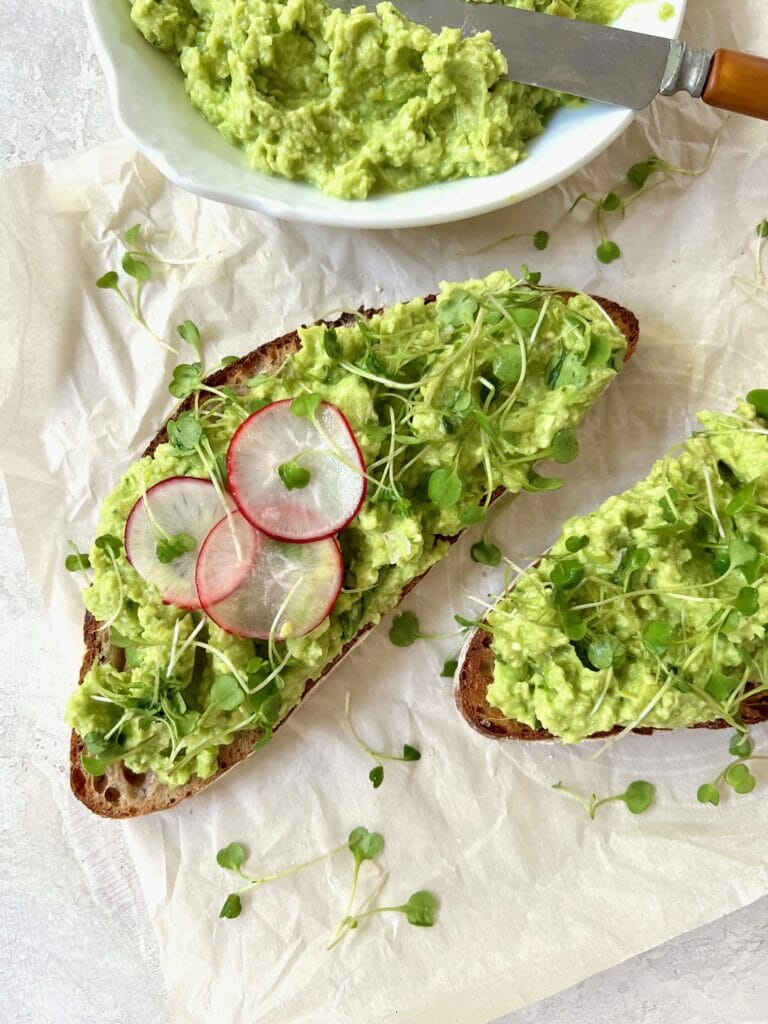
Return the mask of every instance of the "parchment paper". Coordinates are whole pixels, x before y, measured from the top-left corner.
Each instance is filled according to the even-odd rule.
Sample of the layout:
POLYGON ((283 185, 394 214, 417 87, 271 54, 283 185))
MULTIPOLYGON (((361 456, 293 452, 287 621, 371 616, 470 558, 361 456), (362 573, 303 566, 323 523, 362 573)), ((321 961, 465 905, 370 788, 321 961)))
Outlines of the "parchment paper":
MULTIPOLYGON (((725 798, 718 809, 697 805, 694 791, 727 763, 726 734, 692 733, 627 739, 593 762, 588 749, 493 743, 469 731, 454 709, 450 683, 437 675, 459 640, 421 641, 405 651, 390 645, 385 621, 252 761, 202 795, 165 814, 124 824, 93 820, 70 798, 60 769, 49 778, 63 821, 62 841, 76 844, 92 892, 133 892, 113 851, 126 841, 160 947, 160 959, 176 1022, 350 1023, 482 1021, 532 1001, 767 893, 765 784, 750 796, 725 798), (324 948, 345 902, 352 858, 345 854, 251 896, 237 922, 215 917, 231 882, 215 864, 215 850, 236 839, 250 847, 254 870, 275 870, 339 844, 358 823, 384 833, 387 902, 400 902, 416 888, 431 888, 441 899, 435 928, 415 929, 399 918, 377 917, 329 954, 324 948), (581 808, 550 788, 559 779, 585 792, 618 793, 634 778, 650 778, 659 790, 654 807, 638 819, 612 804, 590 823, 581 808), (388 748, 410 741, 424 752, 418 765, 387 765, 384 785, 373 792, 366 777, 371 765, 342 732, 343 704, 349 690, 358 727, 372 745, 388 748)), ((189 317, 204 327, 207 358, 240 353, 338 307, 379 304, 431 291, 439 279, 459 279, 526 262, 557 283, 610 296, 638 312, 643 330, 639 351, 581 430, 582 453, 561 493, 523 496, 500 518, 494 534, 504 552, 518 562, 532 559, 553 539, 564 516, 588 509, 645 473, 655 457, 688 432, 700 407, 727 408, 750 387, 766 384, 767 314, 734 284, 733 275, 751 276, 754 227, 768 212, 768 131, 763 124, 733 117, 725 124, 712 170, 700 178, 675 178, 630 208, 624 223, 609 221, 624 257, 608 268, 596 263, 594 227, 583 212, 564 213, 583 189, 602 191, 619 181, 630 164, 655 152, 683 166, 699 167, 722 119, 691 101, 659 103, 587 171, 532 201, 471 223, 417 232, 355 233, 285 224, 199 200, 172 188, 125 144, 113 144, 67 162, 6 172, 0 187, 0 297, 5 316, 0 403, 0 452, 20 542, 45 600, 62 658, 48 697, 62 709, 79 664, 81 605, 76 581, 62 570, 66 538, 88 547, 99 501, 154 432, 171 403, 166 389, 173 360, 133 324, 114 294, 96 290, 93 281, 120 260, 116 233, 140 221, 158 252, 184 262, 155 274, 146 292, 148 319, 158 330, 189 317), (553 235, 543 255, 522 238, 480 253, 498 238, 547 228, 553 235)), ((406 601, 429 633, 450 632, 453 612, 474 613, 469 596, 491 593, 501 576, 470 562, 470 537, 458 545, 406 601)), ((768 22, 757 1, 736 6, 692 0, 686 35, 694 42, 768 49, 768 22)), ((62 724, 53 758, 66 763, 68 733, 62 724)), ((379 878, 374 869, 363 872, 363 892, 379 878)))

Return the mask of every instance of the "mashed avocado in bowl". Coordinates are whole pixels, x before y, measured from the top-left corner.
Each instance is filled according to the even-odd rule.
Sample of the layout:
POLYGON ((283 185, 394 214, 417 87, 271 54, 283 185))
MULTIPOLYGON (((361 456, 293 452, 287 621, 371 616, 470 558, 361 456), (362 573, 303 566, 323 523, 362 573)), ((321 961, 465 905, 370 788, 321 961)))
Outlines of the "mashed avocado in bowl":
MULTIPOLYGON (((163 51, 180 69, 190 101, 226 140, 242 148, 252 169, 310 184, 337 198, 362 199, 373 193, 404 191, 435 182, 490 175, 508 169, 526 156, 526 142, 543 132, 546 115, 566 100, 562 95, 509 81, 506 61, 487 34, 464 38, 458 29, 445 29, 438 35, 405 19, 390 2, 380 3, 377 15, 359 7, 348 14, 320 0, 130 0, 132 21, 149 43, 163 51)), ((509 4, 554 15, 606 23, 615 20, 633 0, 511 0, 509 4)))
POLYGON ((321 325, 300 330, 301 347, 274 372, 256 376, 232 389, 198 392, 196 405, 171 422, 168 440, 131 466, 101 507, 98 536, 89 555, 93 574, 83 600, 95 619, 109 627, 111 641, 125 656, 92 667, 70 699, 66 719, 86 745, 83 768, 95 775, 117 760, 136 773, 150 772, 171 787, 216 773, 219 752, 240 733, 258 728, 264 737, 298 703, 308 680, 317 678, 364 626, 375 623, 396 604, 404 587, 447 553, 450 537, 483 518, 492 493, 502 486, 512 493, 557 486, 532 468, 538 460, 569 461, 578 454, 574 429, 622 366, 627 345, 624 335, 595 301, 584 295, 568 296, 500 271, 483 280, 443 285, 436 301, 413 300, 331 331, 321 325), (315 394, 344 412, 362 451, 370 479, 360 513, 338 535, 345 568, 343 588, 329 615, 312 632, 274 644, 227 634, 202 613, 165 604, 159 590, 138 574, 126 558, 123 540, 128 513, 152 485, 172 477, 215 477, 226 486, 221 464, 233 434, 248 415, 274 400, 315 394))
POLYGON ((494 655, 493 680, 487 691, 487 702, 509 718, 573 743, 617 727, 678 728, 722 719, 738 728, 741 703, 763 692, 768 678, 764 647, 768 615, 768 435, 765 396, 759 416, 753 404, 741 403, 733 414, 700 412, 701 430, 654 465, 648 477, 587 515, 569 519, 555 544, 539 564, 523 574, 487 617, 494 655))

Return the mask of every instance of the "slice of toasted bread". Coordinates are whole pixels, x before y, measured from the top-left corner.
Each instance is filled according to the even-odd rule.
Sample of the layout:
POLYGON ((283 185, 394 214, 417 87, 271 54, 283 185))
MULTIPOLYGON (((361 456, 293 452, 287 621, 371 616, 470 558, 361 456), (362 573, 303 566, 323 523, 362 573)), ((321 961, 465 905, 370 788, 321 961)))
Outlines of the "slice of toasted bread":
MULTIPOLYGON (((260 734, 259 730, 249 730, 237 735, 233 742, 220 750, 217 773, 205 779, 194 777, 180 787, 170 788, 158 781, 152 773, 136 774, 120 763, 110 765, 103 776, 94 777, 82 768, 83 742, 76 733, 72 732, 70 747, 70 783, 74 795, 93 812, 108 818, 128 818, 166 809, 201 791, 251 754, 260 734)), ((298 332, 294 331, 259 348, 212 374, 206 381, 211 386, 235 386, 260 373, 268 373, 278 368, 289 355, 297 351, 301 344, 298 332)), ((107 631, 101 631, 94 617, 86 613, 84 625, 85 652, 80 672, 79 683, 94 664, 110 662, 120 665, 124 656, 123 652, 111 645, 107 631)), ((625 361, 632 355, 638 341, 639 325, 633 313, 613 302, 594 297, 626 337, 627 345, 625 361)), ((307 682, 300 702, 367 633, 369 625, 364 627, 346 645, 339 656, 315 679, 307 682)), ((151 455, 157 446, 167 440, 167 422, 145 449, 144 455, 151 455)), ((350 313, 333 322, 321 321, 330 327, 347 326, 355 321, 350 313)), ((419 581, 420 577, 408 582, 401 594, 401 600, 419 581)), ((191 398, 184 401, 174 415, 193 406, 191 398)), ((361 309, 359 315, 368 318, 381 311, 361 309)), ((436 296, 430 294, 424 301, 433 302, 436 296)), ((453 544, 458 535, 447 539, 453 544)))
MULTIPOLYGON (((455 701, 462 716, 472 728, 488 738, 532 741, 553 740, 557 738, 545 729, 536 730, 524 723, 506 717, 501 710, 490 705, 487 700, 487 690, 493 679, 494 657, 491 633, 478 627, 470 634, 459 657, 454 686, 455 701)), ((740 714, 745 725, 749 726, 768 720, 768 693, 751 699, 747 698, 741 705, 740 714)), ((689 728, 723 729, 729 727, 729 723, 721 719, 697 724, 689 728)), ((608 732, 596 732, 586 739, 595 739, 618 733, 623 729, 620 725, 608 732)), ((645 735, 658 731, 673 731, 646 727, 637 727, 633 732, 645 735)))

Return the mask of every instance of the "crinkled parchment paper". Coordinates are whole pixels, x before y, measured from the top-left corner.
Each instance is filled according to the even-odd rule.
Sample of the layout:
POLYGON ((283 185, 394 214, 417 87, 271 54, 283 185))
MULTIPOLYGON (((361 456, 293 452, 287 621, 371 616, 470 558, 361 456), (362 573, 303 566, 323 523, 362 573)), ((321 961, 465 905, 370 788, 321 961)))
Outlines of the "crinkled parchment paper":
MULTIPOLYGON (((50 778, 68 842, 77 842, 92 893, 127 890, 113 851, 125 841, 159 941, 161 966, 177 1021, 318 1022, 483 1022, 754 900, 768 891, 765 793, 726 798, 718 809, 697 805, 694 791, 727 761, 725 735, 700 732, 628 739, 594 762, 588 750, 492 743, 469 731, 454 709, 450 683, 437 675, 457 640, 421 641, 405 651, 391 646, 384 622, 254 759, 202 795, 168 813, 124 824, 96 822, 67 795, 60 771, 50 778), (416 888, 431 888, 441 899, 433 930, 414 929, 398 917, 377 917, 329 954, 324 948, 345 901, 352 859, 346 854, 252 895, 237 922, 215 916, 231 882, 214 862, 217 848, 236 839, 250 846, 254 869, 275 870, 338 844, 359 823, 384 833, 387 902, 399 902, 416 888), (558 779, 599 795, 620 791, 635 777, 653 780, 659 790, 654 808, 638 819, 612 804, 591 824, 580 807, 550 788, 558 779), (374 792, 366 779, 370 764, 342 732, 343 704, 349 690, 358 726, 372 745, 387 748, 411 741, 424 752, 418 765, 388 765, 384 785, 374 792)), ((47 698, 62 709, 79 663, 81 606, 76 580, 63 571, 66 538, 88 547, 99 501, 151 436, 171 404, 166 388, 173 360, 132 323, 113 293, 96 290, 93 281, 120 258, 115 234, 140 221, 158 252, 184 262, 155 273, 146 293, 148 318, 157 330, 189 317, 203 326, 208 357, 239 353, 337 308, 379 304, 430 292, 441 278, 456 280, 527 261, 555 283, 608 295, 637 311, 643 328, 639 351, 582 430, 582 453, 561 493, 521 496, 498 521, 495 539, 515 561, 531 560, 554 537, 563 518, 632 483, 675 440, 687 434, 699 407, 729 408, 749 387, 767 383, 768 312, 749 300, 732 277, 751 274, 754 225, 768 214, 768 127, 734 117, 725 124, 712 169, 700 178, 674 178, 631 207, 624 222, 610 221, 624 257, 606 268, 592 257, 596 240, 586 207, 567 216, 569 202, 584 189, 603 191, 621 178, 630 164, 655 152, 682 166, 700 167, 721 121, 714 113, 684 99, 659 103, 587 171, 532 201, 474 222, 419 231, 356 233, 286 224, 202 201, 174 189, 125 144, 112 145, 63 163, 8 172, 0 188, 0 296, 5 316, 0 403, 1 457, 20 541, 48 608, 62 658, 47 698), (537 254, 526 238, 486 247, 504 236, 545 228, 553 233, 549 251, 537 254)), ((473 611, 469 596, 491 593, 501 577, 470 562, 467 537, 406 601, 428 633, 450 632, 453 613, 473 611)), ((735 5, 692 0, 686 35, 694 41, 768 49, 768 23, 757 1, 735 5)), ((63 725, 50 758, 66 761, 68 736, 63 725)), ((368 864, 362 891, 379 877, 368 864)))

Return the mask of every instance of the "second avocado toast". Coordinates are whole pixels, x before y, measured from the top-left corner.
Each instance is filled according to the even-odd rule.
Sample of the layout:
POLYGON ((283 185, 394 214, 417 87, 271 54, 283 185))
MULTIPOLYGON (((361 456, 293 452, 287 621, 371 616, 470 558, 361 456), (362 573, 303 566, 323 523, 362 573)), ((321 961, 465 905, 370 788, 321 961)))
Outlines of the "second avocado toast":
POLYGON ((561 739, 573 743, 592 737, 684 727, 733 728, 744 733, 748 726, 768 719, 765 653, 768 536, 764 510, 768 495, 768 430, 766 426, 766 392, 756 391, 732 413, 700 412, 702 429, 655 464, 647 478, 588 514, 567 521, 559 538, 539 562, 522 573, 469 639, 456 675, 456 701, 467 722, 487 737, 526 740, 561 739))
MULTIPOLYGON (((470 523, 481 521, 492 498, 503 491, 551 489, 555 482, 532 469, 537 460, 571 461, 578 451, 574 428, 636 347, 637 322, 631 313, 609 302, 540 287, 534 274, 517 279, 502 271, 484 280, 443 286, 440 294, 377 313, 350 315, 287 335, 203 379, 200 367, 176 368, 174 393, 189 395, 102 507, 99 533, 90 555, 94 579, 86 592, 85 661, 66 716, 72 726, 71 781, 74 793, 95 812, 110 817, 129 817, 169 807, 206 786, 260 745, 367 629, 392 608, 470 523), (189 603, 177 607, 136 569, 144 564, 156 582, 195 550, 195 537, 159 524, 160 506, 150 507, 149 494, 158 483, 195 478, 223 490, 227 483, 223 457, 232 473, 231 441, 241 425, 289 400, 294 417, 312 420, 319 404, 344 416, 364 459, 368 493, 337 536, 344 562, 344 586, 324 619, 302 633, 275 629, 286 602, 276 609, 271 631, 232 635, 189 603), (151 550, 138 559, 127 524, 137 515, 146 517, 151 550)), ((294 459, 278 466, 287 501, 302 495, 310 477, 294 459)))

